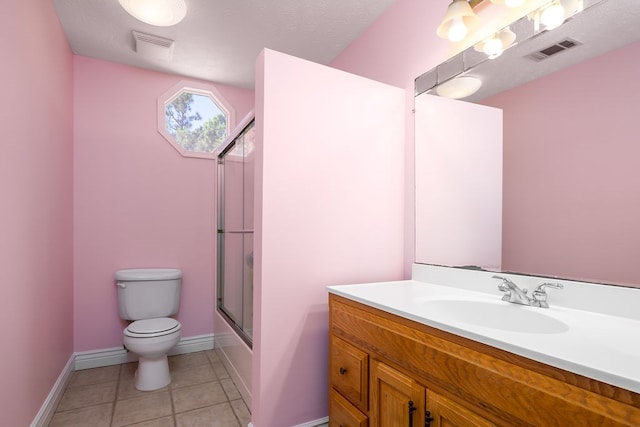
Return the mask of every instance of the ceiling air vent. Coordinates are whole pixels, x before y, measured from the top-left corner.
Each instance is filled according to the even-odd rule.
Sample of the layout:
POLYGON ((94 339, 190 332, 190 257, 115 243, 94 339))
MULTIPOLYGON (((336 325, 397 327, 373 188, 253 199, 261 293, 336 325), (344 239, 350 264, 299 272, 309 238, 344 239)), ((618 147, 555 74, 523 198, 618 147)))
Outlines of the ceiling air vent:
POLYGON ((136 52, 143 57, 150 59, 159 59, 169 61, 171 60, 174 46, 174 40, 169 39, 136 31, 132 31, 136 44, 136 52))
POLYGON ((545 48, 527 55, 527 57, 535 61, 541 61, 561 52, 565 51, 574 47, 583 44, 575 40, 567 38, 568 39, 563 40, 545 48))

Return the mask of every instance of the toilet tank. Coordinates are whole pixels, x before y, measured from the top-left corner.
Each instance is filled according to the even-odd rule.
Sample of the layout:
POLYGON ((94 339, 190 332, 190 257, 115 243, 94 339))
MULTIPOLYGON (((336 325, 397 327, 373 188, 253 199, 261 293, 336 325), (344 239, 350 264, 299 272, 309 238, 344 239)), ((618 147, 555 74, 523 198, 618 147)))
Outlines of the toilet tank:
POLYGON ((182 272, 178 269, 155 268, 151 269, 132 269, 118 270, 115 274, 117 290, 119 314, 122 319, 129 320, 137 320, 170 316, 176 314, 179 308, 182 272))

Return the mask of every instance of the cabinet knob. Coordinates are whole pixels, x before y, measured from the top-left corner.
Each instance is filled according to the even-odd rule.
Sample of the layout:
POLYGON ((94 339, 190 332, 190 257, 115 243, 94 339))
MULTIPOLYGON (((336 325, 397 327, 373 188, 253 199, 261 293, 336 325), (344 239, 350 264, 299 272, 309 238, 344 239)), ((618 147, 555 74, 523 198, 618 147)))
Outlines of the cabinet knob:
POLYGON ((431 412, 430 411, 426 411, 425 414, 425 427, 430 427, 432 422, 432 421, 436 420, 431 416, 431 412))
POLYGON ((340 367, 339 370, 340 375, 345 375, 347 371, 347 369, 343 367, 340 367))

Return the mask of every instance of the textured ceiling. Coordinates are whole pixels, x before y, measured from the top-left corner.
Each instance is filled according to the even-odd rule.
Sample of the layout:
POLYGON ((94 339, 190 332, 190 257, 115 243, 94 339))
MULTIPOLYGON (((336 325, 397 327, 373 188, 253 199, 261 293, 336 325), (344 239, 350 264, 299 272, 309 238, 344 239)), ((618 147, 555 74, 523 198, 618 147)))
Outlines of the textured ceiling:
POLYGON ((138 21, 126 13, 116 0, 52 0, 73 52, 77 54, 148 69, 191 77, 246 88, 253 88, 255 60, 261 50, 265 47, 327 65, 382 14, 396 0, 186 0, 188 11, 184 20, 173 27, 155 27, 138 21), (175 40, 172 61, 145 59, 136 53, 133 30, 175 40))

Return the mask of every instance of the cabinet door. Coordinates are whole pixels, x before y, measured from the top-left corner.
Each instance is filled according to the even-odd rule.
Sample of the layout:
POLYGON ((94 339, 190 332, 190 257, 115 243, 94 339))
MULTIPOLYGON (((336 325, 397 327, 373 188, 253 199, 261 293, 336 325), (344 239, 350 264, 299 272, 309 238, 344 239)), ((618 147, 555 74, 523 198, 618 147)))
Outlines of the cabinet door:
POLYGON ((370 414, 372 427, 416 427, 424 425, 424 418, 425 388, 411 378, 383 363, 372 359, 370 368, 371 390, 371 409, 370 414))
POLYGON ((462 406, 442 396, 437 394, 430 390, 427 390, 427 410, 430 411, 433 420, 430 427, 496 427, 495 424, 485 419, 462 406))
POLYGON ((329 427, 368 427, 368 419, 366 415, 361 412, 337 392, 331 388, 330 392, 329 413, 329 427))

